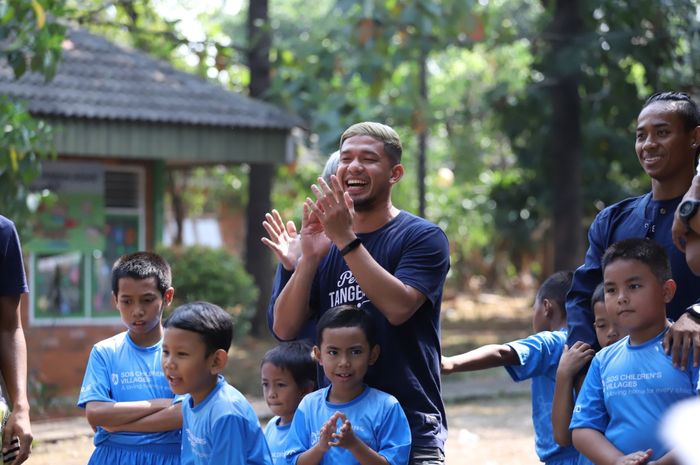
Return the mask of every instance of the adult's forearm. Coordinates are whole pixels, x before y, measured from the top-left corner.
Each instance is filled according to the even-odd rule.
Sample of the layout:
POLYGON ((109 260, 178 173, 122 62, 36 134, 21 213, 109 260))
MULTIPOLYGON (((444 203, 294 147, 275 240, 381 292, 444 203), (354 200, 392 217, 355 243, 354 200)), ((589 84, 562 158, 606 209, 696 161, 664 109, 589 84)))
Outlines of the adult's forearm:
POLYGON ((18 409, 29 410, 29 405, 27 395, 27 356, 26 343, 23 331, 21 327, 6 331, 0 331, 0 371, 5 381, 8 396, 11 402, 14 410, 18 409))
POLYGON ((418 290, 405 284, 377 263, 367 250, 362 245, 346 255, 345 260, 362 290, 372 303, 385 317, 393 325, 399 325, 407 321, 421 306, 425 301, 425 296, 418 290))
POLYGON ((311 288, 318 264, 301 257, 293 274, 280 293, 274 304, 272 330, 277 337, 282 340, 290 340, 296 337, 304 323, 308 319, 311 288))
POLYGON ((13 405, 13 409, 29 410, 27 395, 27 355, 26 342, 21 323, 20 302, 20 295, 15 296, 0 296, 0 368, 7 390, 8 396, 13 405))

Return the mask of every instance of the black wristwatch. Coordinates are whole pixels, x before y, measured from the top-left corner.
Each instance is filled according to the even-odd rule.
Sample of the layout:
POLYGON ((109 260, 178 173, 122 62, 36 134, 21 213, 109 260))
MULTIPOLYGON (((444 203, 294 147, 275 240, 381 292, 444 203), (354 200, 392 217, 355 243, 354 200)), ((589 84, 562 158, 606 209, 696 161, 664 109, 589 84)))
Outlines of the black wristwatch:
POLYGON ((700 200, 690 199, 682 201, 678 209, 679 216, 686 226, 689 226, 689 222, 697 212, 700 205, 700 200))
POLYGON ((700 304, 694 304, 686 308, 686 313, 690 314, 692 317, 698 321, 700 321, 700 304))

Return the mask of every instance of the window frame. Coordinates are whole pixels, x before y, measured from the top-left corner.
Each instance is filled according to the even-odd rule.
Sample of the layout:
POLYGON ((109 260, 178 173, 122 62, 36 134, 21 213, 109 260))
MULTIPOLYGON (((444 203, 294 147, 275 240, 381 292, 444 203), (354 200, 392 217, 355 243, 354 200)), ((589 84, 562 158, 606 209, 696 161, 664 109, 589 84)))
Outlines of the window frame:
MULTIPOLYGON (((62 326, 105 326, 122 323, 118 313, 115 309, 114 316, 96 316, 93 306, 93 299, 95 294, 93 290, 94 250, 93 254, 81 253, 82 257, 81 271, 82 277, 81 287, 82 287, 83 316, 77 317, 37 317, 36 312, 36 303, 37 295, 36 291, 37 263, 38 257, 45 254, 34 252, 29 253, 30 290, 29 295, 29 322, 31 326, 41 327, 62 326)), ((105 178, 108 172, 128 172, 137 174, 137 207, 133 208, 104 206, 105 216, 112 214, 117 215, 132 215, 138 219, 138 234, 137 238, 138 250, 144 250, 146 241, 146 167, 139 165, 114 165, 104 164, 105 178)), ((69 249, 63 252, 74 252, 69 249)))

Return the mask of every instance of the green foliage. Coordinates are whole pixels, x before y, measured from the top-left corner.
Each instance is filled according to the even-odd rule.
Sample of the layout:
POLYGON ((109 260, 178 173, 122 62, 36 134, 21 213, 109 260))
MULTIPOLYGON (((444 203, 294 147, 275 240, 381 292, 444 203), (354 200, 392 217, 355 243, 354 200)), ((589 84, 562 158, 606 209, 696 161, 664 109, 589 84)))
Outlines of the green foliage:
POLYGON ((653 92, 669 88, 692 91, 692 81, 688 80, 689 68, 680 64, 698 61, 698 22, 693 17, 695 10, 694 2, 686 0, 670 0, 666 2, 647 0, 633 3, 610 1, 582 1, 583 32, 576 37, 571 52, 553 56, 552 45, 558 38, 545 29, 551 20, 550 11, 543 12, 537 22, 537 33, 530 38, 533 61, 530 73, 515 92, 495 89, 486 96, 493 104, 499 124, 510 140, 524 175, 521 190, 529 195, 515 195, 498 201, 498 209, 505 212, 505 217, 515 217, 534 196, 530 217, 537 223, 551 218, 553 199, 558 193, 551 190, 551 179, 562 166, 557 165, 557 154, 550 151, 551 85, 562 76, 573 74, 579 75, 579 92, 582 102, 582 145, 584 212, 586 226, 602 207, 627 196, 636 195, 648 189, 649 181, 640 168, 634 153, 634 122, 645 98, 653 92))
MULTIPOLYGON (((11 100, 5 96, 0 96, 0 202, 2 213, 15 221, 22 235, 29 234, 27 217, 49 193, 30 194, 29 185, 40 175, 40 161, 52 156, 51 139, 51 129, 42 121, 33 119, 21 103, 11 100)), ((0 3, 0 61, 7 61, 12 68, 16 79, 28 71, 39 72, 47 81, 52 78, 59 60, 65 29, 56 20, 64 11, 61 0, 11 0, 0 3)))
POLYGON ((254 313, 258 290, 239 259, 224 249, 215 249, 199 246, 178 248, 163 248, 157 251, 171 264, 175 293, 173 307, 189 302, 203 300, 216 304, 227 310, 232 316, 234 320, 234 332, 236 336, 247 334, 250 328, 250 320, 254 313))
POLYGON ((65 28, 57 21, 65 12, 63 0, 6 0, 0 3, 0 57, 5 58, 12 68, 17 79, 29 70, 41 73, 48 80, 52 79, 61 54, 61 49, 65 28))
POLYGON ((6 96, 0 96, 0 205, 2 205, 2 214, 14 220, 23 236, 29 233, 27 220, 29 214, 37 208, 41 200, 47 196, 48 192, 30 193, 30 184, 40 175, 40 161, 51 157, 51 129, 42 121, 33 119, 21 104, 11 101, 6 96))
POLYGON ((156 11, 154 1, 148 0, 116 0, 112 1, 96 0, 70 0, 66 2, 70 7, 70 16, 72 20, 81 26, 95 33, 108 37, 112 40, 131 47, 142 50, 161 59, 174 60, 174 51, 178 46, 187 45, 187 41, 176 33, 175 27, 176 22, 164 20, 156 11))

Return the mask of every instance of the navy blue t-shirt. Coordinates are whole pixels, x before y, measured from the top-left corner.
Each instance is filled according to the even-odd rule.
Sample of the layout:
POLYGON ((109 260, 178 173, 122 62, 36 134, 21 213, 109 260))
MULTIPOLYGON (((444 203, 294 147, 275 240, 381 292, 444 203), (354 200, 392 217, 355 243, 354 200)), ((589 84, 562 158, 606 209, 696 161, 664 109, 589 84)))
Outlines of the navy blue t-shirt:
POLYGON ((592 345, 597 345, 593 324, 594 316, 589 302, 595 288, 603 279, 601 264, 602 257, 607 247, 618 241, 629 238, 650 238, 662 245, 670 260, 673 278, 678 286, 673 300, 667 306, 667 316, 675 321, 684 313, 686 308, 696 302, 700 296, 700 278, 691 272, 687 264, 685 256, 672 242, 671 229, 675 211, 683 197, 659 201, 652 200, 652 193, 643 196, 629 198, 608 207, 599 213, 590 227, 588 235, 589 246, 584 263, 574 273, 571 289, 567 295, 566 306, 569 334, 567 342, 570 346, 577 341, 583 341, 592 345))
MULTIPOLYGON (((321 262, 312 286, 310 300, 312 318, 303 330, 305 336, 311 335, 313 323, 329 308, 343 304, 356 305, 368 309, 374 317, 381 351, 378 361, 369 370, 365 378, 368 385, 386 392, 397 398, 404 410, 411 427, 413 446, 444 448, 447 432, 447 423, 441 395, 440 372, 440 309, 444 282, 449 268, 449 245, 446 235, 438 226, 402 210, 395 218, 375 232, 356 234, 376 262, 404 283, 420 291, 427 299, 408 321, 398 326, 391 325, 362 291, 337 248, 333 246, 321 262)), ((273 299, 288 280, 289 274, 278 270, 273 299)), ((268 312, 268 324, 272 325, 272 315, 268 312)))
POLYGON ((13 222, 0 214, 0 296, 19 295, 28 292, 20 243, 18 235, 13 222))

